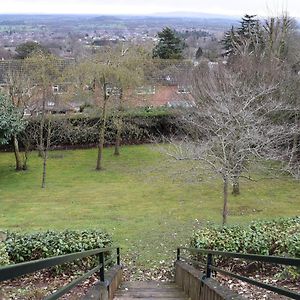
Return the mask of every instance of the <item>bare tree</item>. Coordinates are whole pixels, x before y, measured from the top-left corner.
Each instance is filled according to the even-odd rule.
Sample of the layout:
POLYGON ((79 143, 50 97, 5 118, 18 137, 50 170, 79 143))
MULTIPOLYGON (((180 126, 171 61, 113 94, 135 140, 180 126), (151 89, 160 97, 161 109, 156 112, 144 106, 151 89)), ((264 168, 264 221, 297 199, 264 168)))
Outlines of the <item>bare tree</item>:
POLYGON ((25 60, 26 67, 28 76, 31 82, 34 87, 35 93, 35 113, 40 116, 40 133, 39 137, 40 141, 38 149, 40 157, 43 157, 44 145, 43 143, 44 137, 43 138, 46 115, 50 112, 47 108, 52 101, 53 94, 52 87, 56 84, 59 79, 61 72, 59 68, 59 60, 55 56, 46 54, 38 53, 38 54, 31 56, 25 60))
POLYGON ((296 179, 300 179, 300 103, 299 99, 300 87, 300 36, 296 25, 296 21, 285 15, 266 20, 264 25, 265 33, 265 51, 264 55, 268 58, 277 59, 279 67, 275 72, 283 79, 280 88, 278 96, 284 104, 283 109, 277 114, 275 119, 277 123, 286 130, 277 135, 276 142, 273 148, 273 158, 282 163, 282 169, 290 174, 296 179))
POLYGON ((128 45, 126 48, 123 43, 122 47, 116 49, 116 56, 114 60, 117 65, 117 72, 115 76, 116 80, 115 85, 117 89, 116 98, 116 102, 113 109, 114 110, 113 117, 113 122, 116 130, 115 139, 114 155, 120 155, 120 148, 123 128, 124 126, 124 111, 131 105, 129 100, 134 92, 134 89, 140 85, 144 82, 144 68, 149 65, 149 60, 146 65, 147 58, 147 54, 142 51, 142 49, 137 48, 132 45, 128 45))
MULTIPOLYGON (((47 178, 47 169, 49 154, 50 151, 54 149, 55 146, 59 145, 63 139, 67 140, 71 137, 69 135, 73 128, 71 122, 65 116, 61 116, 57 115, 47 114, 44 120, 42 147, 42 163, 43 167, 42 170, 41 186, 43 189, 46 188, 47 178)), ((23 134, 23 139, 26 147, 41 147, 40 128, 40 121, 38 117, 33 117, 32 121, 29 124, 27 130, 23 134), (28 137, 28 132, 30 134, 28 137)))
POLYGON ((277 113, 275 120, 284 130, 274 133, 276 137, 271 156, 275 160, 279 161, 281 163, 283 171, 288 173, 296 179, 300 180, 300 101, 299 97, 300 89, 300 76, 296 73, 294 71, 291 65, 287 64, 281 71, 281 75, 284 79, 280 87, 279 97, 284 101, 284 107, 281 111, 277 113))
POLYGON ((39 53, 26 59, 25 63, 26 65, 28 75, 35 91, 35 106, 37 117, 39 120, 39 125, 38 134, 34 134, 38 139, 37 148, 39 152, 39 156, 43 158, 43 165, 42 188, 46 188, 46 178, 47 168, 48 152, 51 144, 52 128, 52 119, 50 115, 49 104, 53 103, 53 93, 52 88, 60 79, 61 73, 59 61, 55 56, 39 53))
POLYGON ((131 54, 131 49, 127 48, 117 48, 111 49, 105 49, 99 53, 82 61, 77 65, 72 67, 69 73, 74 83, 72 93, 82 96, 86 94, 88 98, 93 97, 95 105, 100 113, 98 148, 96 167, 98 171, 103 169, 103 151, 105 140, 105 136, 107 124, 108 113, 113 107, 116 112, 116 132, 117 139, 116 143, 117 151, 119 151, 120 140, 123 121, 122 114, 124 107, 124 90, 130 89, 139 79, 142 65, 138 65, 139 60, 137 55, 131 54))
POLYGON ((108 103, 111 97, 111 83, 114 73, 114 69, 110 59, 110 54, 109 49, 105 49, 101 54, 86 58, 70 68, 65 76, 73 83, 69 88, 69 94, 81 98, 85 98, 92 99, 95 108, 93 113, 100 113, 99 135, 98 144, 98 150, 96 168, 97 171, 102 170, 103 150, 105 139, 105 135, 107 123, 107 117, 108 103))
MULTIPOLYGON (((271 141, 273 126, 268 125, 269 114, 278 108, 278 104, 273 98, 274 94, 277 89, 277 83, 272 81, 256 80, 257 71, 253 65, 249 64, 248 68, 252 69, 252 75, 248 69, 247 78, 243 72, 243 68, 238 71, 237 67, 233 69, 220 64, 213 69, 202 65, 196 68, 192 76, 193 88, 193 96, 195 100, 195 106, 191 109, 186 110, 179 118, 183 136, 179 142, 172 143, 173 147, 169 154, 177 159, 189 159, 202 161, 204 165, 220 176, 223 181, 223 224, 227 223, 228 209, 228 196, 229 182, 233 184, 233 193, 239 193, 239 178, 249 170, 250 163, 254 160, 262 158, 271 141)), ((265 74, 261 74, 261 80, 265 74)))

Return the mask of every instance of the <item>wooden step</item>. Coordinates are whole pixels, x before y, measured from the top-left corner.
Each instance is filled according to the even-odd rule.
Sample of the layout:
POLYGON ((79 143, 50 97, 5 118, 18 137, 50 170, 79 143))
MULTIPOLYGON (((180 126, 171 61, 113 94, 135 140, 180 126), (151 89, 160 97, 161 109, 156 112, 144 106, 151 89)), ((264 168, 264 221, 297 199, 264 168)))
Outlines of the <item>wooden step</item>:
POLYGON ((176 284, 173 282, 168 282, 150 281, 126 281, 128 282, 123 282, 121 286, 123 288, 155 288, 160 287, 169 288, 167 287, 173 288, 177 288, 176 284))
POLYGON ((179 289, 174 283, 168 282, 144 281, 146 282, 124 282, 116 293, 114 298, 115 300, 144 299, 158 299, 177 300, 188 299, 182 290, 179 289))
POLYGON ((187 296, 186 298, 134 298, 128 297, 122 296, 124 297, 115 297, 114 300, 137 300, 135 299, 144 300, 149 300, 153 299, 158 300, 167 300, 165 299, 170 300, 188 300, 187 296))
POLYGON ((127 296, 141 298, 141 297, 154 298, 158 298, 160 295, 165 297, 166 298, 174 297, 181 296, 179 297, 184 297, 184 293, 179 291, 180 290, 175 290, 169 291, 160 289, 158 290, 153 290, 149 291, 148 289, 141 289, 137 291, 119 291, 114 295, 118 296, 129 295, 127 296))
POLYGON ((186 297, 184 298, 180 297, 172 298, 166 298, 162 297, 156 298, 145 298, 129 297, 125 296, 117 297, 115 295, 114 300, 132 300, 136 299, 143 300, 159 299, 174 300, 186 300, 190 299, 186 297))
POLYGON ((177 292, 178 290, 179 289, 175 286, 171 287, 160 287, 154 288, 156 287, 146 288, 147 287, 139 288, 127 288, 121 287, 116 291, 119 292, 131 292, 129 293, 135 292, 139 292, 141 290, 145 290, 149 292, 153 292, 163 290, 161 291, 170 292, 177 292))

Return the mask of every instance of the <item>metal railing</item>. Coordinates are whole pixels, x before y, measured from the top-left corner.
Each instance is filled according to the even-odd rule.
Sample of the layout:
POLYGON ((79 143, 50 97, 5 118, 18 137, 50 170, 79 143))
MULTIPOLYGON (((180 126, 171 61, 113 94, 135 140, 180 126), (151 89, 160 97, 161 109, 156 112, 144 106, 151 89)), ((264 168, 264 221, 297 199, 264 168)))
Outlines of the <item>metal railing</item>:
POLYGON ((268 256, 249 254, 226 252, 192 248, 181 247, 177 249, 177 259, 178 261, 182 260, 188 263, 194 264, 204 268, 205 272, 204 278, 200 279, 211 278, 212 276, 212 271, 218 272, 222 274, 248 283, 253 285, 276 293, 282 295, 286 296, 293 299, 300 299, 300 293, 295 292, 287 289, 271 285, 240 275, 234 273, 220 268, 213 264, 213 256, 217 256, 233 258, 246 260, 254 262, 260 262, 272 264, 276 264, 296 267, 300 267, 300 258, 292 258, 273 256, 268 256), (181 255, 181 250, 187 251, 191 253, 202 254, 206 254, 206 264, 198 261, 181 255))
POLYGON ((80 283, 88 278, 95 273, 99 271, 99 280, 104 283, 105 267, 116 259, 117 265, 120 265, 120 248, 118 247, 116 248, 102 248, 86 251, 42 259, 27 262, 11 265, 4 267, 0 268, 0 282, 13 279, 19 276, 26 275, 44 269, 53 267, 87 257, 97 255, 98 257, 99 263, 96 267, 74 280, 70 283, 58 290, 52 294, 45 298, 45 300, 53 300, 57 299, 67 293, 73 288, 80 283), (116 250, 116 255, 111 257, 110 259, 105 260, 105 254, 116 250))

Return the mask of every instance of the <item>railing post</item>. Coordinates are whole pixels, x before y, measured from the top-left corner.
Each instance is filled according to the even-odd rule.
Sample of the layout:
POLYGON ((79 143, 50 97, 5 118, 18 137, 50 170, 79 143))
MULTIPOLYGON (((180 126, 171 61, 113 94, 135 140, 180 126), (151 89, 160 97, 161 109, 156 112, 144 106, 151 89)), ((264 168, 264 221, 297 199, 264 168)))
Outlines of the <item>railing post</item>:
POLYGON ((212 265, 212 255, 213 254, 209 253, 207 255, 207 263, 206 274, 206 278, 211 278, 211 270, 210 266, 212 265))
POLYGON ((101 252, 99 255, 99 264, 101 265, 100 270, 100 281, 103 282, 104 282, 104 273, 105 263, 104 252, 101 252))
POLYGON ((118 246, 117 251, 117 265, 120 265, 120 249, 118 246))
POLYGON ((177 261, 181 260, 180 259, 180 248, 177 248, 177 261))

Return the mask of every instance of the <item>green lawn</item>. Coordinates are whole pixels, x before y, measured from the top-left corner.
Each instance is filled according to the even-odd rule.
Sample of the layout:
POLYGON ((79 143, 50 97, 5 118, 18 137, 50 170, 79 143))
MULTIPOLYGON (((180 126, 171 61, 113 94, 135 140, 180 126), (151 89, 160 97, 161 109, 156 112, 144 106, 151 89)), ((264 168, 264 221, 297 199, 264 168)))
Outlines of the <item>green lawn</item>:
MULTIPOLYGON (((122 148, 121 157, 114 157, 111 149, 105 149, 105 171, 95 172, 96 149, 50 152, 48 171, 47 188, 43 191, 40 187, 42 162, 35 152, 31 154, 29 163, 30 169, 26 172, 15 173, 14 168, 14 158, 12 153, 0 153, 0 229, 31 231, 51 229, 63 229, 104 228, 113 235, 115 241, 123 247, 124 251, 133 255, 138 265, 152 265, 161 260, 169 260, 174 257, 174 250, 176 246, 187 242, 194 227, 209 221, 221 223, 222 193, 221 182, 208 174, 197 176, 197 170, 190 170, 191 166, 186 162, 173 162, 163 156, 151 146, 130 146, 122 148)), ((230 197, 230 223, 248 222, 255 219, 270 218, 281 216, 294 216, 300 214, 300 184, 286 177, 279 179, 267 179, 256 182, 246 181, 241 183, 242 194, 238 197, 230 197)))

